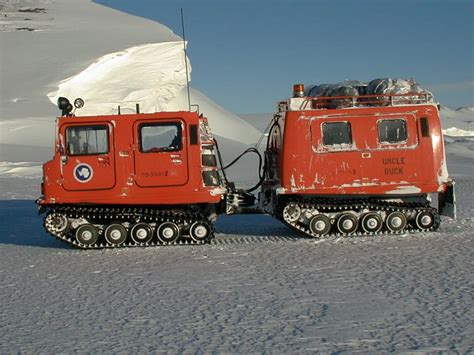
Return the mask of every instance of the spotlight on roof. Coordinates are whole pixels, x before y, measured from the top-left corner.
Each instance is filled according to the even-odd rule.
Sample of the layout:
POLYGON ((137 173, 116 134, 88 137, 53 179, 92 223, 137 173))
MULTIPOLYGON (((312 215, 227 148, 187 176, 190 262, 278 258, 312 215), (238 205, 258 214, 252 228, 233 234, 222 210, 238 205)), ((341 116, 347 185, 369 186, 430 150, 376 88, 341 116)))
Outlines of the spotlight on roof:
POLYGON ((83 107, 84 105, 84 100, 80 98, 76 98, 74 102, 74 107, 77 109, 79 109, 83 107))
POLYGON ((70 115, 71 110, 72 112, 73 107, 67 98, 63 97, 59 97, 57 101, 57 104, 58 108, 62 111, 62 116, 66 116, 70 115))

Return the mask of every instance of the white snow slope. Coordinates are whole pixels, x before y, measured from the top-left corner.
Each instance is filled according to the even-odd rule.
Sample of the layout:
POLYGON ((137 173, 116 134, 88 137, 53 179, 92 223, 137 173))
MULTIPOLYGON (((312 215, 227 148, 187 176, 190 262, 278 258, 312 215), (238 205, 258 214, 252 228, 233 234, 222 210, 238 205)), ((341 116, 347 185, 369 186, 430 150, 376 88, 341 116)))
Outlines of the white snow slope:
POLYGON ((63 96, 72 100, 77 97, 82 98, 87 104, 75 114, 79 116, 84 116, 100 114, 117 114, 118 105, 120 105, 122 113, 135 113, 135 104, 139 102, 141 111, 146 112, 165 111, 169 109, 168 105, 185 88, 186 80, 185 62, 183 55, 183 43, 179 41, 139 45, 124 50, 124 51, 108 54, 102 57, 78 74, 61 82, 57 91, 47 94, 52 103, 56 104, 58 97, 63 96))
MULTIPOLYGON (((273 353, 280 354, 319 353, 474 353, 474 252, 474 203, 473 139, 468 136, 452 135, 447 138, 448 169, 456 181, 459 217, 456 222, 443 217, 439 232, 407 235, 347 238, 301 239, 271 217, 259 215, 223 216, 217 222, 216 240, 212 245, 88 251, 75 250, 48 236, 44 231, 33 200, 38 196, 41 171, 40 162, 50 158, 51 120, 58 112, 46 97, 62 79, 79 75, 100 57, 153 42, 155 37, 166 38, 163 42, 175 42, 177 37, 160 25, 80 0, 58 1, 15 1, 2 2, 0 27, 1 63, 0 127, 1 131, 0 172, 0 320, 0 353, 273 353), (32 32, 15 29, 29 26, 38 30, 32 32), (47 43, 54 43, 57 55, 51 57, 52 49, 47 43)), ((466 108, 458 111, 443 109, 443 128, 472 131, 472 111, 466 108)), ((191 93, 201 105, 201 111, 223 116, 225 111, 196 90, 191 93)), ((221 138, 230 156, 239 153, 242 145, 234 140, 221 138)), ((243 184, 249 179, 246 169, 236 168, 230 175, 243 184)), ((186 97, 178 95, 163 104, 186 104, 186 97)), ((249 122, 260 128, 267 125, 246 116, 249 122)))
MULTIPOLYGON (((139 103, 141 112, 177 111, 189 110, 186 86, 186 73, 182 41, 142 45, 129 48, 123 51, 112 53, 100 58, 93 64, 77 75, 62 81, 59 85, 59 89, 48 94, 51 102, 56 103, 59 96, 71 98, 81 97, 87 104, 75 114, 79 116, 102 114, 117 114, 119 104, 122 113, 132 113, 136 110, 135 105, 139 103)), ((261 133, 239 117, 223 109, 197 90, 192 90, 191 103, 199 105, 200 111, 206 115, 215 134, 242 143, 255 143, 258 139, 261 133)), ((189 65, 188 72, 192 72, 189 65)))

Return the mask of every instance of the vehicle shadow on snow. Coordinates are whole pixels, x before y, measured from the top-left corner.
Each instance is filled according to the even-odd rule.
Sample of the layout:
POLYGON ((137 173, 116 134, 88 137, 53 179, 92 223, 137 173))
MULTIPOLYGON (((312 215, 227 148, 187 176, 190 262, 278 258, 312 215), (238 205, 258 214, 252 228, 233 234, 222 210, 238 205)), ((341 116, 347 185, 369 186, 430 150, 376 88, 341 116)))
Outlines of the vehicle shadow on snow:
POLYGON ((0 225, 0 245, 4 244, 26 246, 70 249, 71 247, 55 239, 46 233, 43 228, 43 216, 38 215, 38 210, 36 205, 33 200, 0 200, 0 219, 2 222, 0 225))
POLYGON ((245 214, 243 215, 224 215, 219 217, 215 225, 216 227, 216 233, 252 236, 287 236, 292 234, 291 230, 282 223, 269 215, 255 214, 245 214))
MULTIPOLYGON (((38 210, 36 204, 31 200, 0 200, 0 219, 4 222, 0 224, 0 244, 52 248, 56 248, 71 249, 72 247, 52 237, 43 230, 43 216, 38 215, 38 210)), ((280 222, 272 217, 265 215, 237 215, 233 216, 220 216, 216 223, 216 233, 228 235, 247 236, 286 236, 291 235, 291 231, 280 222)))

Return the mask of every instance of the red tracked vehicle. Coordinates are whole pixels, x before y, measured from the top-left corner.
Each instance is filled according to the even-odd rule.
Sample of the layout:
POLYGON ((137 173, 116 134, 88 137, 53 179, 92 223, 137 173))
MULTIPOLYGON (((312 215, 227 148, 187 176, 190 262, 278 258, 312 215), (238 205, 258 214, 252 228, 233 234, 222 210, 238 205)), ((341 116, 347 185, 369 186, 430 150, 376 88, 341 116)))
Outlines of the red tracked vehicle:
POLYGON ((220 186, 214 149, 215 143, 209 131, 207 119, 194 112, 175 112, 104 116, 78 117, 69 114, 72 109, 67 99, 60 98, 58 104, 63 111, 63 116, 57 119, 57 132, 54 158, 43 166, 42 196, 37 202, 47 211, 45 226, 49 233, 65 241, 81 247, 96 247, 126 245, 138 245, 206 242, 213 234, 211 221, 220 212, 226 190, 220 186))
POLYGON ((269 135, 269 142, 266 152, 266 170, 260 198, 261 208, 267 213, 272 213, 289 226, 309 236, 316 237, 328 234, 346 235, 359 234, 394 233, 418 230, 436 230, 440 224, 439 212, 455 218, 454 182, 448 177, 438 106, 432 102, 431 94, 425 93, 331 97, 305 97, 303 85, 295 85, 293 98, 281 102, 269 135), (438 210, 430 206, 431 195, 438 195, 438 210))
POLYGON ((438 106, 432 102, 431 94, 424 93, 333 97, 306 97, 302 85, 295 85, 294 97, 279 104, 279 112, 275 115, 266 152, 266 170, 260 198, 261 208, 267 213, 272 213, 294 229, 314 237, 329 234, 347 235, 356 234, 395 233, 417 230, 436 230, 439 226, 439 212, 455 217, 455 200, 453 182, 448 176, 438 106), (438 210, 430 206, 430 194, 438 195, 438 210))
MULTIPOLYGON (((210 131, 206 118, 195 112, 171 112, 123 115, 79 117, 71 115, 72 107, 66 99, 61 98, 57 103, 64 115, 57 119, 57 133, 54 158, 45 164, 41 198, 36 201, 46 213, 44 224, 47 231, 55 237, 82 248, 204 243, 213 238, 212 222, 220 213, 269 213, 306 236, 374 234, 438 229, 441 211, 454 216, 455 211, 453 183, 448 176, 438 108, 426 94, 383 95, 350 97, 306 97, 297 85, 293 97, 280 103, 271 124, 259 183, 249 191, 237 190, 227 180, 224 167, 217 168, 218 147, 210 131), (430 206, 430 194, 438 194, 438 210, 430 206), (251 192, 261 187, 257 203, 251 192), (335 106, 335 99, 345 104, 335 106)), ((245 152, 258 152, 255 148, 245 152)))

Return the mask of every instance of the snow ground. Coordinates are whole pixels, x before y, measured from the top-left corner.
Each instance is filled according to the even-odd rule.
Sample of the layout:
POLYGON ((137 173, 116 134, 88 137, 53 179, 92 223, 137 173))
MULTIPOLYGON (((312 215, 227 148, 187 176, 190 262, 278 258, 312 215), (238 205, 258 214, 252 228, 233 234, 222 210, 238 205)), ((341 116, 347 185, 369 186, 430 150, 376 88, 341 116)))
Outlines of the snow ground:
POLYGON ((212 245, 93 251, 75 250, 46 235, 32 200, 0 201, 0 252, 0 296, 2 300, 0 353, 104 352, 237 353, 382 353, 386 352, 469 353, 474 352, 474 280, 473 276, 474 180, 472 172, 472 159, 453 157, 448 168, 457 180, 460 219, 453 221, 444 218, 439 232, 409 235, 354 238, 335 238, 326 240, 298 239, 284 226, 270 217, 249 215, 221 217, 218 221, 216 242, 212 245))

